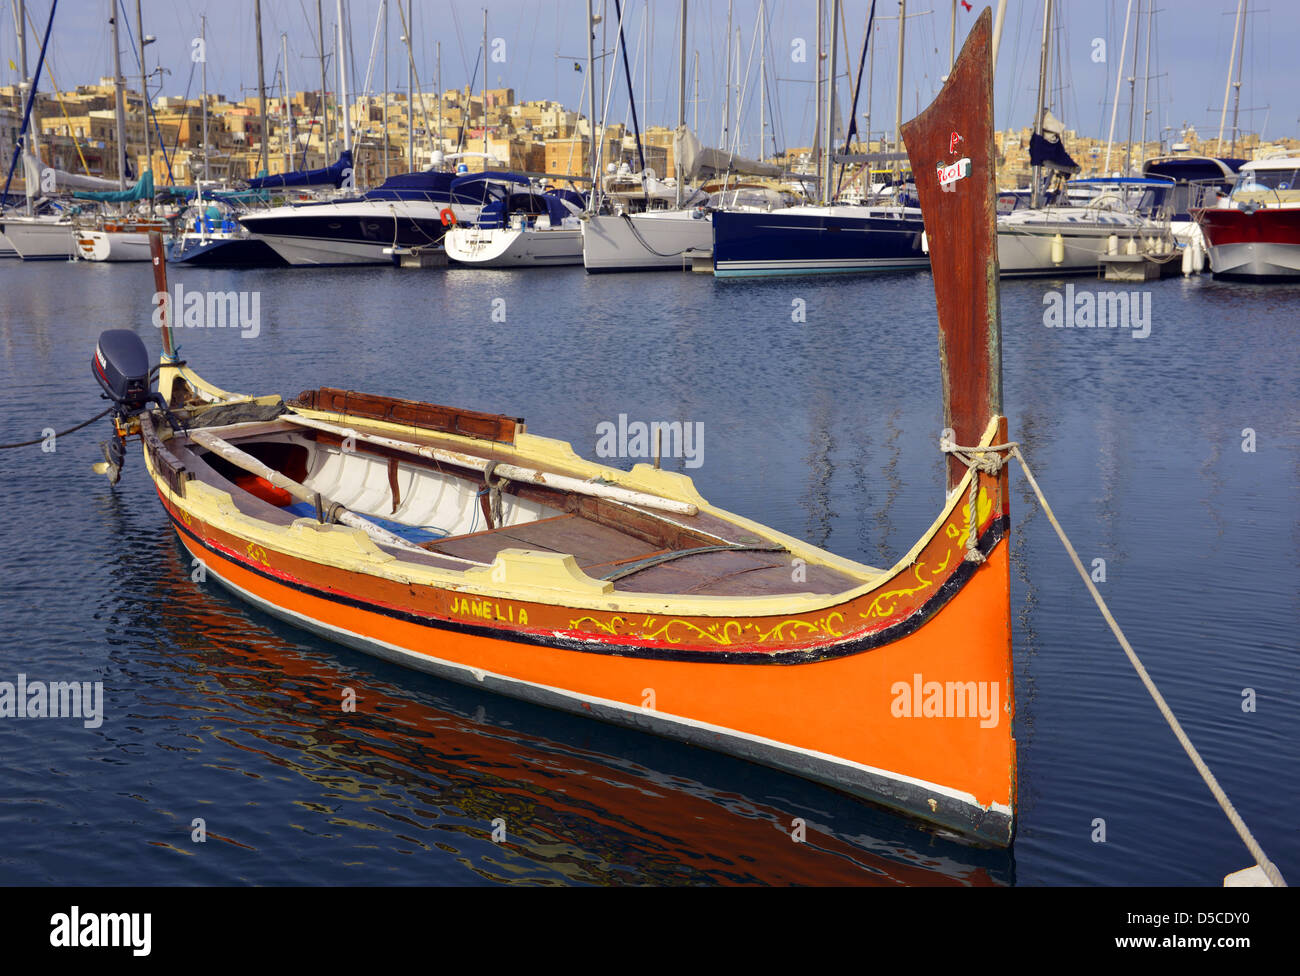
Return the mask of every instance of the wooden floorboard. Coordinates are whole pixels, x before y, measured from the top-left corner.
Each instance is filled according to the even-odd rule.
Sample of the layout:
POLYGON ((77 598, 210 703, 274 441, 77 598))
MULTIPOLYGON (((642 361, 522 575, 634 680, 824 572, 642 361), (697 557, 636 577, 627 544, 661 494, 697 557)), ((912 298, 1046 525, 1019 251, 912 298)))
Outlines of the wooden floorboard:
POLYGON ((658 551, 652 546, 615 529, 575 517, 565 517, 538 521, 441 541, 430 546, 431 550, 491 563, 498 551, 513 548, 572 554, 580 566, 587 567, 647 557, 658 551))
POLYGON ((657 592, 739 596, 790 593, 808 593, 831 594, 843 592, 861 584, 856 578, 825 567, 804 565, 801 569, 801 579, 795 579, 795 568, 790 556, 784 553, 732 553, 725 552, 683 557, 620 579, 616 583, 617 591, 651 593, 657 592), (738 558, 745 555, 763 557, 763 561, 742 561, 738 558))

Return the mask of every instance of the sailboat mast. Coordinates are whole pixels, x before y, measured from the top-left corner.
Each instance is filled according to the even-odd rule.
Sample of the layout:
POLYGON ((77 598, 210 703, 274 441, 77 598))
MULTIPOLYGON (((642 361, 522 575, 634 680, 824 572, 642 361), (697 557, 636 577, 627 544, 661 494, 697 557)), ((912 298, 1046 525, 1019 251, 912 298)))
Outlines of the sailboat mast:
POLYGON ((119 29, 117 15, 116 0, 109 0, 111 33, 112 37, 115 99, 115 125, 117 144, 118 172, 119 191, 125 190, 126 158, 126 143, 124 97, 123 91, 124 81, 121 70, 119 39, 119 29))
POLYGON ((588 203, 589 208, 594 212, 596 205, 598 175, 594 169, 597 157, 596 106, 595 102, 596 92, 594 69, 594 20, 591 6, 592 0, 584 0, 587 14, 587 66, 589 125, 589 164, 592 169, 593 184, 588 203))
POLYGON ((829 39, 828 82, 826 92, 823 157, 824 161, 824 177, 822 185, 822 201, 830 205, 832 193, 831 189, 832 169, 834 106, 835 96, 838 46, 835 35, 834 27, 839 18, 840 0, 832 0, 829 39))
MULTIPOLYGON (((20 54, 21 80, 20 89, 20 104, 24 104, 33 82, 28 73, 28 69, 25 25, 26 21, 25 2, 19 0, 17 15, 17 37, 20 54)), ((27 138, 32 154, 39 159, 41 154, 40 147, 40 130, 37 102, 33 99, 27 138)), ((30 215, 32 193, 27 193, 28 214, 30 215)))
MULTIPOLYGON (((140 0, 136 0, 136 14, 143 101, 144 119, 146 169, 151 172, 152 168, 152 143, 149 126, 149 118, 151 106, 148 91, 148 75, 145 65, 145 54, 146 40, 143 30, 140 0)), ((149 201, 149 213, 152 217, 154 210, 154 202, 151 194, 149 201)))
MULTIPOLYGON (((408 172, 414 172, 414 106, 413 21, 412 0, 407 0, 406 35, 405 40, 408 48, 407 71, 407 82, 408 104, 407 108, 408 138, 408 172)), ((441 111, 441 93, 439 93, 439 114, 441 111)))
MULTIPOLYGON (((906 19, 906 0, 900 0, 899 7, 899 32, 896 87, 896 121, 894 145, 893 152, 901 151, 901 138, 903 94, 904 43, 906 19)), ((894 166, 897 173, 899 167, 899 163, 895 162, 894 166)))
POLYGON ((734 80, 735 102, 732 126, 732 143, 731 152, 737 152, 739 147, 742 94, 740 64, 742 47, 741 42, 741 28, 737 26, 735 32, 734 64, 733 75, 734 80))
POLYGON ((338 43, 337 54, 339 81, 339 99, 342 110, 341 122, 343 129, 345 150, 350 155, 353 148, 352 127, 347 87, 347 65, 345 35, 344 0, 337 0, 337 39, 338 43))
POLYGON ((482 86, 483 150, 484 154, 483 167, 486 171, 488 167, 487 153, 488 149, 487 96, 488 51, 487 34, 487 8, 483 9, 483 64, 484 68, 482 86))
POLYGON ((597 145, 596 110, 596 91, 594 69, 594 16, 591 6, 592 0, 584 0, 587 13, 587 61, 589 121, 589 165, 592 175, 592 187, 588 200, 588 208, 592 213, 597 212, 600 185, 599 174, 596 169, 598 157, 597 145))
MULTIPOLYGON (((322 144, 327 158, 332 154, 330 139, 329 113, 326 108, 327 90, 326 55, 324 44, 324 38, 322 0, 317 0, 318 30, 318 49, 320 56, 320 98, 318 106, 322 121, 322 144)), ((324 161, 328 164, 329 158, 324 161)))
POLYGON ((1112 107, 1112 115, 1107 143, 1107 147, 1103 171, 1105 175, 1110 175, 1110 160, 1123 72, 1123 66, 1126 54, 1127 37, 1133 4, 1133 0, 1128 0, 1125 23, 1122 39, 1121 53, 1117 66, 1117 74, 1114 101, 1112 107))
POLYGON ((687 0, 680 0, 680 18, 681 30, 679 48, 678 122, 678 135, 674 155, 674 162, 676 189, 676 206, 680 209, 683 199, 683 184, 685 176, 680 149, 684 143, 683 130, 685 123, 685 102, 687 31, 687 0))
MULTIPOLYGON (((873 89, 874 63, 874 43, 876 28, 874 24, 869 24, 870 35, 869 40, 868 73, 868 92, 865 116, 866 152, 871 153, 871 116, 873 89)), ((869 175, 870 164, 866 164, 869 175)))
MULTIPOLYGON (((633 79, 626 46, 623 11, 618 0, 614 0, 615 10, 618 21, 618 35, 617 42, 621 51, 625 77, 628 92, 630 113, 632 118, 639 170, 643 178, 642 184, 644 189, 646 185, 644 179, 646 168, 642 139, 639 127, 638 115, 635 103, 633 79)), ((646 208, 649 209, 648 190, 646 196, 646 208)))
POLYGON ((269 173, 268 144, 268 127, 266 103, 263 54, 261 6, 260 0, 255 0, 255 15, 258 79, 259 107, 261 131, 261 145, 260 160, 262 173, 269 173))
MULTIPOLYGON (((1038 83, 1034 133, 1041 137, 1043 132, 1046 92, 1047 75, 1050 47, 1050 28, 1052 8, 1052 0, 1045 0, 1043 28, 1040 56, 1040 66, 1038 83)), ((1033 170, 1032 197, 1031 204, 1034 209, 1042 206, 1041 165, 1034 165, 1033 170)))
MULTIPOLYGON (((821 145, 822 79, 823 40, 823 0, 815 0, 817 6, 816 13, 816 45, 815 68, 814 111, 813 142, 812 151, 817 166, 818 180, 822 180, 824 175, 821 170, 821 145)), ((819 198, 823 192, 819 187, 819 198)))
POLYGON ((383 168, 384 181, 387 181, 389 174, 389 79, 388 71, 389 63, 389 39, 388 0, 382 0, 383 8, 384 55, 383 60, 383 83, 384 95, 383 118, 384 135, 383 142, 384 161, 383 168))
MULTIPOLYGON (((642 52, 645 57, 645 67, 641 74, 641 108, 650 111, 650 0, 646 0, 646 5, 641 8, 641 35, 646 44, 645 51, 642 52)), ((646 126, 650 126, 650 116, 646 116, 646 126)))
POLYGON ((998 0, 997 10, 994 24, 992 44, 992 61, 994 69, 996 68, 1001 37, 1005 16, 1007 0, 998 0))
POLYGON ((766 45, 767 41, 766 32, 765 0, 760 0, 760 91, 759 95, 760 125, 759 150, 758 157, 760 162, 765 161, 766 121, 766 92, 767 86, 766 63, 766 45))
MULTIPOLYGON (((25 25, 25 0, 17 0, 17 5, 14 12, 16 37, 19 51, 20 82, 19 80, 20 104, 25 103, 28 84, 28 68, 25 25)), ((111 20, 115 24, 115 19, 111 20)))
POLYGON ((291 92, 287 71, 287 34, 282 31, 282 67, 281 78, 286 136, 285 141, 286 163, 286 172, 291 172, 294 168, 294 143, 292 110, 290 102, 291 92))
POLYGON ((957 0, 952 0, 950 27, 950 72, 955 62, 955 26, 957 11, 957 0))
POLYGON ((1138 12, 1135 25, 1134 47, 1132 65, 1129 77, 1130 91, 1130 106, 1128 128, 1126 143, 1124 176, 1131 175, 1131 156, 1133 125, 1133 115, 1135 104, 1135 92, 1136 68, 1138 53, 1138 44, 1141 27, 1141 6, 1142 0, 1138 0, 1138 12))
POLYGON ((1243 18, 1240 42, 1240 46, 1237 53, 1237 76, 1234 85, 1233 133, 1230 154, 1235 157, 1238 131, 1238 115, 1240 96, 1242 70, 1244 63, 1244 51, 1246 4, 1246 0, 1242 0, 1242 8, 1243 18))
POLYGON ((721 139, 720 144, 725 151, 729 144, 731 105, 732 24, 733 0, 728 0, 728 5, 726 35, 726 54, 724 68, 724 96, 721 139))
POLYGON ((1141 154, 1140 163, 1145 161, 1145 148, 1147 128, 1149 88, 1150 77, 1150 57, 1152 30, 1152 20, 1154 12, 1154 0, 1148 3, 1147 31, 1145 55, 1144 88, 1141 139, 1141 154))
POLYGON ((1220 127, 1217 142, 1217 151, 1222 156, 1222 145, 1226 120, 1228 97, 1230 92, 1236 56, 1238 36, 1241 31, 1245 5, 1245 0, 1239 0, 1234 28, 1233 43, 1230 55, 1230 60, 1222 104, 1220 127))
POLYGON ((208 95, 206 77, 206 18, 204 14, 201 18, 201 37, 203 42, 204 54, 201 71, 202 97, 202 130, 203 152, 203 179, 209 179, 209 143, 208 120, 208 95))
POLYGON ((691 126, 698 134, 699 128, 699 51, 695 52, 695 93, 690 100, 690 104, 692 104, 693 121, 691 126))
MULTIPOLYGON (((441 82, 441 71, 440 40, 435 45, 435 82, 437 102, 436 140, 436 146, 431 138, 431 153, 434 148, 441 149, 442 143, 443 119, 442 111, 443 97, 443 88, 441 82)), ((427 113, 427 107, 422 99, 422 108, 427 113)), ((427 130, 427 117, 425 123, 427 130)))

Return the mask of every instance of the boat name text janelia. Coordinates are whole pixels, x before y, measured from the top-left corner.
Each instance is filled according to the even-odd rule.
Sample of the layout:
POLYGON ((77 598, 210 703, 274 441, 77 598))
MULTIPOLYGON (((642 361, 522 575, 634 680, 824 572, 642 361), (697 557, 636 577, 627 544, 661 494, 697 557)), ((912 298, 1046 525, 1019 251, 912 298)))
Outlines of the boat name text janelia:
POLYGON ((528 617, 526 609, 522 607, 516 607, 508 603, 503 608, 501 603, 468 599, 464 597, 452 597, 451 612, 458 615, 472 617, 479 619, 506 622, 523 626, 528 624, 528 617))

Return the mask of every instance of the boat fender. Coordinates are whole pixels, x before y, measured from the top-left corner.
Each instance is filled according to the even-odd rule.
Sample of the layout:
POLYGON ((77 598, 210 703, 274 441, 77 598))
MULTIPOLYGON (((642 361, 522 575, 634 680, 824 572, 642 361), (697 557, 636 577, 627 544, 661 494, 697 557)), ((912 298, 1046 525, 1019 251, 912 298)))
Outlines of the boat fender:
POLYGON ((457 219, 453 210, 449 207, 444 207, 440 213, 440 218, 444 226, 448 227, 456 225, 457 219))
POLYGON ((1065 258, 1063 237, 1059 232, 1052 238, 1050 254, 1051 260, 1054 265, 1059 265, 1063 263, 1065 258))

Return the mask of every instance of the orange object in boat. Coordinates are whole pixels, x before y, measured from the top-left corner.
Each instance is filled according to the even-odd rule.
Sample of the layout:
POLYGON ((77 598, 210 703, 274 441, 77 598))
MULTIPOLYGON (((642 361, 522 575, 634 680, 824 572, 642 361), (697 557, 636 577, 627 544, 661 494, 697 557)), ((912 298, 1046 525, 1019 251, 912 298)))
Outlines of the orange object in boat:
POLYGON ((238 487, 263 500, 278 507, 284 507, 293 503, 293 496, 285 490, 274 485, 261 476, 246 473, 236 476, 233 480, 238 487))

